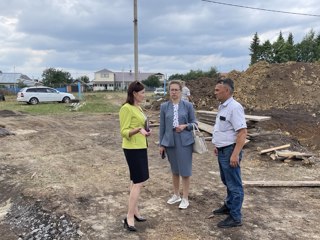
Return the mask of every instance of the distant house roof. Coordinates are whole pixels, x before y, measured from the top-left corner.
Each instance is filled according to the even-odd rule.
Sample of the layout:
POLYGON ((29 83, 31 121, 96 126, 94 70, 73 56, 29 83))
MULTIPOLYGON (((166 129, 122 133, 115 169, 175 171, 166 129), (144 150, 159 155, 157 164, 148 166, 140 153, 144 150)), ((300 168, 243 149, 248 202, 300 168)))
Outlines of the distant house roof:
MULTIPOLYGON (((107 69, 102 69, 102 70, 95 72, 95 74, 104 73, 110 73, 114 74, 114 80, 117 82, 133 82, 135 79, 135 73, 130 70, 129 72, 125 71, 119 72, 114 72, 107 69)), ((138 80, 141 81, 145 80, 149 77, 154 75, 159 76, 164 76, 164 74, 160 73, 145 73, 139 72, 138 75, 138 80)), ((98 82, 104 84, 102 83, 104 82, 100 81, 98 82)), ((94 78, 93 83, 95 80, 94 78)), ((105 82, 108 83, 108 81, 105 82)))
POLYGON ((101 73, 104 72, 102 73, 108 72, 109 73, 113 73, 113 72, 107 69, 103 69, 94 73, 101 73))
POLYGON ((35 85, 35 81, 31 79, 26 75, 19 73, 0 73, 0 84, 14 84, 23 83, 27 85, 27 86, 31 86, 35 85))

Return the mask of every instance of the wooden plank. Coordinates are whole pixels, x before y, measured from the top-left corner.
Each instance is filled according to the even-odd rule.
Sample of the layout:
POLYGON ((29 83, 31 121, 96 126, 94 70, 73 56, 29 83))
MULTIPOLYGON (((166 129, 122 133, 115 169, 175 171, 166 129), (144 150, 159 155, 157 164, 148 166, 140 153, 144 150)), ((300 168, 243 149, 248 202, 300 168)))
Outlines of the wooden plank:
MULTIPOLYGON (((213 126, 211 125, 200 122, 198 122, 198 128, 203 131, 208 132, 206 133, 212 134, 213 130, 213 126)), ((251 141, 247 139, 246 138, 245 144, 249 143, 251 141)), ((212 139, 212 137, 208 137, 208 138, 205 139, 207 140, 212 139)))
POLYGON ((208 133, 212 134, 213 130, 213 125, 205 124, 207 123, 198 122, 198 125, 199 129, 208 133))
POLYGON ((320 181, 243 181, 243 185, 246 187, 320 187, 320 181))
POLYGON ((285 150, 281 150, 283 151, 276 151, 276 155, 279 157, 292 158, 303 159, 303 157, 311 157, 315 155, 313 154, 303 153, 301 152, 285 150))
MULTIPOLYGON (((246 120, 249 120, 257 122, 266 121, 271 119, 271 117, 269 116, 263 116, 249 115, 245 115, 246 120)), ((218 112, 214 111, 209 111, 199 110, 195 112, 198 114, 211 115, 216 116, 218 112)))
POLYGON ((277 150, 286 148, 290 147, 290 144, 288 144, 280 146, 267 149, 260 151, 260 154, 262 154, 270 152, 277 150))

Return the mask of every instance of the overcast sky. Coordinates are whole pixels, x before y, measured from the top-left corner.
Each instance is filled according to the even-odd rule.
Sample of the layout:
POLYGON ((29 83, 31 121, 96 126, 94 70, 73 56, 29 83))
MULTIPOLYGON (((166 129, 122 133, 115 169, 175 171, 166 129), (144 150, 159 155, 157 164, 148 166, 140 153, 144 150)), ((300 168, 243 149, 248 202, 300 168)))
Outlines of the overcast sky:
MULTIPOLYGON (((5 72, 17 72, 25 74, 32 78, 40 78, 44 69, 51 67, 70 72, 74 78, 87 74, 92 81, 94 72, 106 68, 112 71, 125 71, 134 70, 133 0, 12 0, 8 1, 0 1, 0 71, 5 72)), ((305 35, 312 29, 318 34, 320 30, 320 17, 314 17, 271 12, 228 6, 200 0, 138 0, 139 71, 144 72, 159 72, 169 75, 176 73, 186 73, 190 71, 200 69, 207 72, 211 67, 216 67, 219 72, 226 72, 234 69, 239 70, 246 70, 250 60, 249 49, 254 33, 258 31, 261 41, 269 40, 274 41, 281 30, 285 39, 291 31, 296 42, 300 42, 305 35)), ((316 15, 320 13, 320 5, 318 0, 270 0, 266 1, 242 0, 223 0, 219 2, 280 11, 312 14, 316 15)))

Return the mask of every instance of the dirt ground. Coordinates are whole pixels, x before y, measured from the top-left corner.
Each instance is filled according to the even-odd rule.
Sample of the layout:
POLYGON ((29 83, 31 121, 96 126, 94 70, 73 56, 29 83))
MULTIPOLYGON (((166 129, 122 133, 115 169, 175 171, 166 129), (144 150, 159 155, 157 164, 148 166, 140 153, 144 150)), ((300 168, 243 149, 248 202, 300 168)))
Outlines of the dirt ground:
MULTIPOLYGON (((193 156, 193 173, 190 192, 190 207, 185 210, 179 210, 177 205, 172 206, 165 203, 171 194, 171 174, 168 162, 160 158, 157 145, 159 129, 155 126, 149 140, 149 159, 150 177, 141 193, 141 213, 149 220, 144 223, 136 223, 138 233, 127 233, 121 222, 126 215, 129 186, 128 168, 121 147, 118 118, 117 114, 87 114, 75 112, 66 115, 46 116, 37 116, 3 110, 0 113, 0 125, 13 134, 0 137, 0 240, 43 240, 64 239, 104 240, 108 239, 175 240, 216 239, 229 240, 320 239, 319 221, 320 197, 319 187, 272 187, 266 188, 245 186, 245 198, 243 208, 243 227, 231 229, 219 229, 216 225, 223 217, 207 218, 213 209, 219 207, 225 197, 225 187, 221 184, 217 160, 213 153, 213 147, 208 141, 209 153, 193 156)), ((244 72, 231 72, 228 76, 235 80, 235 98, 242 103, 247 114, 271 116, 271 120, 256 124, 255 129, 260 135, 254 138, 245 146, 242 164, 243 181, 273 181, 277 180, 296 181, 320 181, 320 101, 319 88, 320 64, 287 63, 283 64, 268 64, 263 62, 252 66, 244 72), (267 155, 259 155, 262 149, 291 143, 290 150, 314 154, 308 161, 294 160, 287 162, 272 159, 267 155)), ((187 82, 197 110, 207 110, 216 108, 217 103, 213 95, 214 79, 202 79, 187 82)), ((157 106, 149 107, 147 113, 152 120, 158 121, 160 101, 157 106)), ((124 99, 115 98, 106 93, 108 99, 119 105, 124 99)))
MULTIPOLYGON (((243 207, 243 226, 238 228, 223 230, 215 226, 223 217, 207 218, 213 208, 219 207, 225 197, 225 189, 220 180, 217 159, 212 155, 213 148, 209 142, 210 152, 203 155, 194 155, 192 180, 190 196, 190 207, 186 210, 179 210, 177 205, 167 205, 166 201, 171 193, 171 175, 167 160, 162 160, 159 156, 156 142, 158 138, 158 128, 154 126, 152 135, 149 140, 149 156, 150 178, 143 189, 141 196, 141 213, 149 220, 145 223, 136 223, 138 233, 128 233, 123 227, 121 221, 126 216, 129 180, 127 167, 121 147, 118 118, 117 114, 88 114, 74 113, 62 116, 35 116, 2 110, 1 122, 6 128, 16 134, 0 138, 1 149, 0 154, 0 234, 2 240, 25 239, 91 239, 95 240, 118 239, 190 240, 197 239, 284 239, 320 239, 319 217, 320 201, 320 188, 271 188, 245 187, 245 199, 243 207)), ((319 149, 312 150, 307 146, 301 145, 297 137, 287 133, 290 129, 278 129, 284 125, 277 119, 259 124, 260 131, 268 133, 252 140, 245 148, 245 155, 242 165, 243 180, 320 180, 320 172, 319 149), (305 165, 300 160, 287 163, 272 160, 267 156, 259 154, 259 149, 280 145, 291 142, 293 150, 302 150, 315 153, 311 164, 305 165)), ((157 120, 159 112, 149 110, 148 115, 157 120)))

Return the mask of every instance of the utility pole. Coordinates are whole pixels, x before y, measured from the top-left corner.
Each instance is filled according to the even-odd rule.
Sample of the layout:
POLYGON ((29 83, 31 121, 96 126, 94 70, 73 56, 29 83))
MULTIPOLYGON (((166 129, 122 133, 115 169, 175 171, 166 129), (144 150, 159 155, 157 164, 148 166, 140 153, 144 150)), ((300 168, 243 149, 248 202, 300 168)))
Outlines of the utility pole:
POLYGON ((134 0, 134 33, 134 64, 135 68, 134 73, 136 82, 138 79, 139 81, 138 76, 138 23, 137 14, 138 16, 137 9, 137 0, 134 0))

